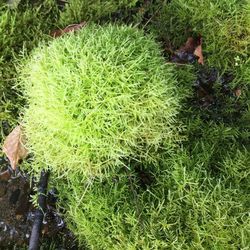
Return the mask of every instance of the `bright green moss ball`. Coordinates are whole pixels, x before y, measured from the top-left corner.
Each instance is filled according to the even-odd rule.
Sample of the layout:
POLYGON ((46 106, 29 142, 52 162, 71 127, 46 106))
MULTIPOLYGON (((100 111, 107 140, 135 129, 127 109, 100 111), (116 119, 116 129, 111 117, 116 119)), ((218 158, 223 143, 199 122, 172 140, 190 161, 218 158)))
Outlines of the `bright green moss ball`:
POLYGON ((44 166, 49 166, 61 173, 68 170, 76 171, 88 176, 107 172, 108 168, 122 165, 125 160, 131 157, 139 161, 144 160, 156 163, 157 159, 153 152, 160 147, 171 148, 178 138, 173 123, 178 110, 179 96, 176 96, 176 81, 172 72, 173 66, 165 64, 159 46, 151 36, 145 36, 142 31, 132 27, 108 25, 104 27, 93 25, 89 25, 81 31, 52 41, 49 46, 44 46, 37 49, 24 67, 22 75, 22 82, 28 103, 24 116, 24 124, 30 148, 38 162, 42 162, 44 166))

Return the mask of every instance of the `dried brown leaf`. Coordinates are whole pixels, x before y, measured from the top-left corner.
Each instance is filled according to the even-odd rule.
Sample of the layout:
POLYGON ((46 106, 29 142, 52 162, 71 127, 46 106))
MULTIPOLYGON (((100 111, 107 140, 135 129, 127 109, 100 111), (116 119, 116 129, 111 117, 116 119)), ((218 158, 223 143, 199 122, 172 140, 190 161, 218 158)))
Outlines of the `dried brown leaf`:
POLYGON ((204 65, 204 59, 202 51, 202 38, 200 38, 199 41, 199 45, 195 48, 194 52, 194 56, 195 54, 198 58, 198 63, 204 65))
POLYGON ((187 63, 192 63, 195 61, 194 60, 198 59, 198 63, 202 64, 203 65, 204 64, 204 60, 202 50, 202 38, 199 34, 199 36, 195 38, 189 36, 185 44, 178 49, 177 51, 173 52, 170 51, 173 55, 171 59, 173 61, 172 62, 184 64, 187 63))
POLYGON ((236 97, 240 97, 242 92, 241 93, 241 89, 240 88, 236 88, 234 91, 236 97))
POLYGON ((9 159, 12 169, 15 170, 19 161, 19 160, 23 159, 27 156, 28 152, 24 145, 24 138, 22 133, 22 129, 20 125, 19 125, 9 134, 5 140, 3 147, 3 151, 9 159))
POLYGON ((86 22, 82 22, 78 24, 73 24, 69 25, 65 28, 63 29, 59 29, 52 32, 51 33, 50 35, 55 38, 59 37, 65 34, 66 33, 73 32, 81 29, 85 26, 86 26, 87 23, 86 22))
POLYGON ((180 47, 181 48, 177 51, 182 51, 188 53, 194 53, 195 50, 198 45, 196 40, 192 37, 189 37, 186 42, 184 46, 180 47))

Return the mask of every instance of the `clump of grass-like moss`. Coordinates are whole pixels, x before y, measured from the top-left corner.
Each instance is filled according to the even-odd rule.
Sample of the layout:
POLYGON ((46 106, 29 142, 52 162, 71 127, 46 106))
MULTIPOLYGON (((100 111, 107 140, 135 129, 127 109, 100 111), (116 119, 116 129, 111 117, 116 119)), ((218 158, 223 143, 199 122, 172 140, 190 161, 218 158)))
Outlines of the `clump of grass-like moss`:
POLYGON ((27 1, 20 1, 19 5, 15 8, 12 8, 5 3, 8 1, 0 1, 0 34, 1 32, 0 41, 0 128, 1 132, 0 141, 2 140, 2 137, 10 132, 6 127, 5 124, 9 123, 9 128, 16 125, 18 118, 20 109, 23 104, 23 100, 19 89, 13 88, 16 83, 17 73, 16 66, 20 53, 24 51, 27 53, 37 45, 40 40, 45 38, 53 24, 53 22, 56 18, 57 11, 55 5, 48 1, 34 5, 27 1))
MULTIPOLYGON (((72 169, 66 179, 58 178, 52 179, 58 186, 61 197, 61 205, 67 209, 67 220, 80 242, 94 249, 248 249, 249 237, 249 153, 249 95, 248 86, 250 81, 249 60, 249 3, 245 1, 176 1, 156 1, 146 9, 147 18, 151 18, 145 27, 149 29, 157 27, 158 39, 172 43, 174 49, 179 48, 192 33, 202 34, 205 65, 218 67, 221 75, 226 71, 234 75, 232 85, 238 85, 242 93, 239 97, 229 97, 234 104, 243 107, 238 115, 226 116, 232 112, 226 102, 219 114, 224 114, 226 120, 217 115, 215 120, 210 118, 212 110, 194 108, 189 101, 182 103, 182 111, 178 116, 186 126, 185 136, 189 139, 182 143, 182 148, 173 152, 165 152, 179 136, 172 137, 175 132, 151 143, 143 140, 140 133, 121 133, 118 141, 118 131, 132 128, 131 123, 121 123, 114 118, 115 124, 111 123, 110 113, 101 113, 107 109, 111 113, 121 107, 111 105, 132 102, 127 110, 134 121, 133 126, 140 123, 155 126, 155 118, 160 114, 163 119, 157 131, 170 132, 173 124, 171 113, 176 114, 179 101, 179 93, 173 85, 191 85, 195 80, 195 67, 181 66, 176 72, 171 65, 163 65, 163 59, 158 67, 150 59, 153 53, 159 55, 159 49, 151 39, 143 37, 142 33, 131 28, 123 28, 123 34, 118 35, 109 36, 107 27, 103 28, 90 26, 76 37, 68 36, 34 52, 30 62, 25 70, 25 85, 30 107, 25 115, 30 131, 30 143, 36 142, 33 149, 36 154, 36 160, 52 166, 60 171, 72 169), (115 165, 123 165, 116 171, 112 171, 102 179, 88 178, 83 174, 97 173, 90 163, 97 167, 96 158, 101 162, 105 159, 111 160, 104 166, 115 165), (166 102, 171 104, 164 116, 156 107, 162 93, 166 102), (114 96, 107 100, 103 97, 108 93, 119 90, 121 86, 127 87, 113 103, 114 96), (140 105, 132 105, 133 101, 152 97, 153 94, 157 101, 140 105), (100 113, 90 113, 88 127, 81 127, 88 111, 92 110, 97 111, 101 106, 100 113), (130 85, 142 77, 141 84, 137 92, 130 85), (126 77, 131 71, 124 71, 129 64, 132 70, 137 72, 136 76, 126 77), (121 143, 124 135, 135 140, 121 143), (127 153, 112 154, 118 147, 127 153), (118 60, 126 51, 130 51, 124 60, 118 60), (130 90, 135 91, 132 100, 127 95, 130 90), (106 125, 105 130, 98 131, 99 125, 106 125), (96 98, 100 105, 94 110, 96 98), (86 92, 80 92, 87 82, 86 92), (162 123, 167 124, 166 130, 162 130, 162 123), (163 92, 163 84, 164 80, 167 88, 163 92), (101 133, 106 133, 106 137, 98 137, 101 133), (91 144, 97 138, 99 144, 91 144), (172 79, 177 72, 177 81, 172 79), (128 41, 123 37, 134 37, 128 41), (102 91, 109 85, 108 92, 102 91), (136 43, 137 38, 143 45, 136 43), (114 160, 113 156, 118 157, 118 161, 114 160), (96 91, 95 100, 92 94, 96 91), (88 155, 88 160, 82 157, 88 155), (93 145, 100 145, 96 149, 93 145)), ((62 11, 61 25, 80 21, 84 18, 97 20, 102 16, 106 17, 118 7, 107 7, 102 13, 100 5, 67 5, 65 15, 62 11)))
POLYGON ((62 26, 67 25, 73 23, 77 23, 88 20, 97 21, 102 17, 107 16, 121 8, 130 8, 134 6, 135 6, 138 1, 139 0, 115 0, 117 1, 109 0, 96 1, 82 0, 70 0, 66 5, 64 10, 61 13, 59 22, 62 26))
MULTIPOLYGON (((163 151, 158 155, 159 161, 157 166, 140 164, 133 162, 127 162, 126 167, 104 179, 100 182, 94 179, 84 179, 75 174, 70 174, 67 182, 58 181, 58 188, 61 192, 62 204, 66 202, 68 223, 82 244, 94 249, 222 249, 247 248, 249 240, 249 220, 248 216, 249 204, 249 180, 250 172, 248 167, 249 157, 249 129, 247 129, 247 117, 236 119, 234 123, 225 124, 213 121, 205 121, 184 103, 185 108, 179 116, 187 126, 185 133, 188 139, 182 144, 182 148, 170 154, 163 151)), ((178 79, 181 84, 194 81, 191 67, 189 72, 182 68, 178 73, 178 79), (183 76, 185 70, 188 75, 183 76)))
POLYGON ((111 167, 123 165, 124 160, 131 157, 139 161, 146 160, 153 163, 159 160, 153 153, 159 148, 170 149, 179 138, 177 130, 174 126, 174 118, 178 111, 180 95, 176 91, 177 84, 173 72, 173 66, 165 64, 159 46, 151 36, 144 36, 143 32, 131 27, 108 25, 104 27, 89 24, 86 28, 74 35, 69 35, 55 40, 48 46, 41 47, 36 50, 23 70, 22 77, 22 83, 25 87, 24 91, 28 101, 28 107, 24 114, 25 128, 31 149, 35 154, 38 161, 42 162, 59 172, 68 171, 76 171, 86 175, 94 175, 111 167))
POLYGON ((204 0, 200 1, 188 0, 175 0, 168 3, 165 2, 160 4, 161 8, 155 15, 151 23, 151 28, 155 29, 160 38, 173 48, 178 48, 184 44, 188 36, 195 34, 201 35, 203 39, 203 50, 205 57, 205 64, 216 67, 221 70, 221 74, 225 71, 230 71, 236 76, 235 83, 239 83, 245 76, 241 69, 249 68, 250 34, 250 6, 249 1, 225 0, 220 1, 212 0, 204 0))
MULTIPOLYGON (((250 173, 246 171, 250 154, 246 151, 239 151, 235 148, 235 156, 230 155, 223 161, 217 162, 223 174, 214 174, 212 168, 214 150, 209 151, 210 145, 206 143, 206 151, 202 151, 200 147, 203 144, 197 144, 191 155, 187 150, 181 150, 169 156, 161 163, 161 167, 146 170, 141 166, 140 171, 129 164, 130 171, 123 170, 101 181, 83 179, 77 175, 70 175, 70 182, 59 187, 62 197, 66 197, 67 217, 70 226, 82 244, 86 245, 91 249, 194 249, 232 249, 239 247, 243 249, 247 247, 249 239, 249 221, 247 210, 249 199, 248 195, 247 180, 250 173)), ((222 140, 217 138, 218 143, 229 142, 225 135, 222 140)))

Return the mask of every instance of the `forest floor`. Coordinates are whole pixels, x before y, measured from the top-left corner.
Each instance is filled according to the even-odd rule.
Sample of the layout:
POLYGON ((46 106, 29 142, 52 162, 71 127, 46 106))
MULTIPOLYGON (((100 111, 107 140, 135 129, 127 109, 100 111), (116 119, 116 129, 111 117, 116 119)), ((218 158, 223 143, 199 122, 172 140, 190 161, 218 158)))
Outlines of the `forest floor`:
MULTIPOLYGON (((188 94, 182 104, 184 108, 177 117, 187 128, 183 134, 185 140, 169 162, 169 167, 158 181, 171 197, 161 201, 169 218, 169 224, 161 227, 167 227, 169 249, 250 249, 250 220, 249 216, 250 202, 249 166, 250 160, 250 122, 249 99, 250 69, 250 4, 246 1, 227 0, 223 1, 207 0, 200 1, 190 0, 157 1, 151 0, 117 1, 98 1, 98 5, 90 1, 71 0, 69 5, 64 1, 20 1, 0 2, 0 139, 2 146, 5 139, 19 123, 25 103, 21 90, 17 88, 18 66, 24 55, 28 55, 41 41, 45 42, 69 32, 83 28, 82 22, 104 24, 109 23, 130 24, 154 35, 161 46, 166 63, 175 65, 178 84, 183 87, 188 94)), ((31 229, 34 207, 30 201, 30 196, 35 194, 29 175, 18 170, 10 176, 0 175, 0 247, 26 247, 31 229)), ((47 216, 53 218, 48 226, 44 226, 42 240, 54 250, 62 239, 50 240, 57 235, 70 239, 70 245, 60 246, 66 249, 76 249, 76 242, 73 235, 66 227, 63 217, 69 214, 63 210, 70 210, 68 206, 59 209, 55 201, 59 187, 51 178, 49 187, 50 199, 48 206, 47 216)), ((135 171, 142 186, 150 185, 154 175, 140 168, 135 171)), ((2 173, 11 167, 3 152, 0 163, 2 173)), ((98 234, 92 236, 98 238, 98 234)))

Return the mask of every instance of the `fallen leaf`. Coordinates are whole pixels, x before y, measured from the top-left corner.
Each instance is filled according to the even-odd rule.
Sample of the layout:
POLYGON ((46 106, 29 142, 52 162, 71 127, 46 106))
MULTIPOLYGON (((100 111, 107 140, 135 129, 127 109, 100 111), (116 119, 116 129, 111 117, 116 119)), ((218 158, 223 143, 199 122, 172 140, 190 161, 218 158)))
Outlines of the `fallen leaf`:
POLYGON ((204 64, 204 60, 202 52, 202 40, 201 36, 196 37, 198 38, 189 37, 184 45, 179 48, 175 53, 174 51, 171 61, 177 63, 192 63, 196 61, 198 57, 198 63, 202 64, 203 65, 204 64))
POLYGON ((204 59, 202 51, 202 38, 200 37, 199 41, 199 45, 196 47, 194 51, 194 56, 195 54, 198 58, 198 63, 204 65, 204 59))
POLYGON ((19 160, 23 159, 27 156, 28 152, 24 145, 24 140, 21 127, 19 124, 6 138, 3 147, 3 152, 5 153, 8 158, 10 162, 10 164, 13 170, 15 170, 19 161, 19 160))
POLYGON ((23 216, 18 214, 16 216, 17 221, 18 220, 19 220, 23 218, 23 216))
POLYGON ((241 89, 240 88, 236 88, 234 91, 236 97, 240 97, 241 93, 241 89))
POLYGON ((186 42, 184 46, 180 47, 181 48, 177 51, 180 51, 188 53, 194 53, 195 50, 198 45, 197 40, 192 37, 189 37, 186 42))
POLYGON ((51 33, 50 35, 55 38, 59 37, 65 34, 66 33, 73 32, 79 30, 85 26, 86 26, 87 23, 86 22, 82 22, 78 24, 73 24, 69 25, 65 28, 63 29, 59 29, 52 32, 51 33))

